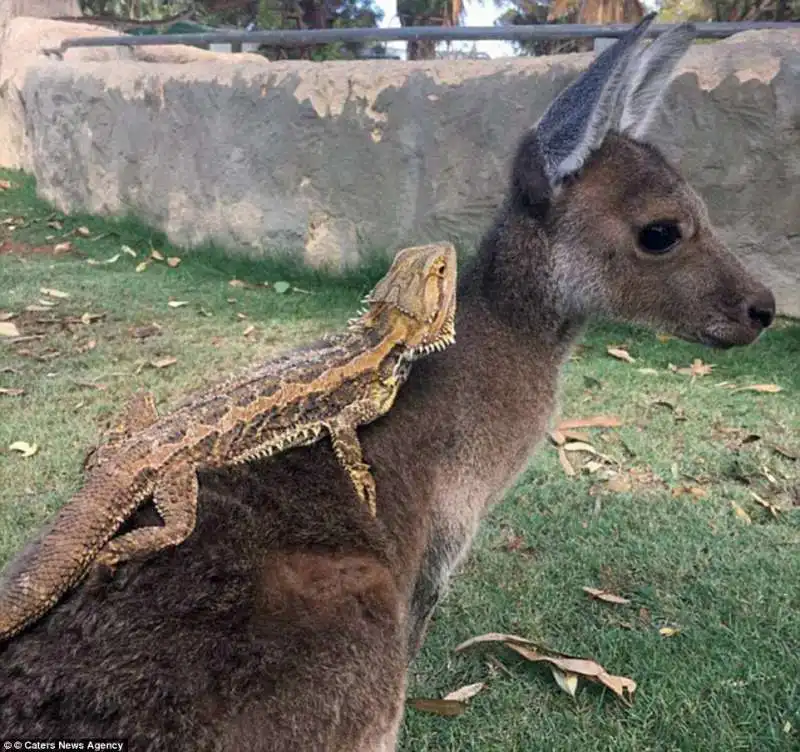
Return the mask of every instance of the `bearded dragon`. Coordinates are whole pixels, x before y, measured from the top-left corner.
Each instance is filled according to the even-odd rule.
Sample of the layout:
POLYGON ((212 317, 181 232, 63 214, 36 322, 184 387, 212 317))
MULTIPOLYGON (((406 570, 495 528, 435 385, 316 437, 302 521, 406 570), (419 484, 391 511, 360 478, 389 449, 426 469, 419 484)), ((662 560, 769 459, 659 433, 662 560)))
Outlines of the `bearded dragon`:
POLYGON ((388 412, 415 359, 443 348, 454 341, 456 254, 450 242, 400 250, 386 275, 364 300, 368 307, 348 323, 347 329, 253 368, 244 375, 196 393, 164 417, 158 417, 152 395, 143 392, 133 398, 107 443, 97 449, 82 489, 59 511, 52 522, 8 567, 0 585, 0 640, 9 638, 37 620, 86 575, 94 564, 112 568, 133 556, 147 556, 163 548, 183 542, 195 527, 198 486, 196 470, 234 465, 313 443, 329 435, 336 456, 351 480, 357 495, 375 515, 375 481, 364 459, 356 428, 388 412), (120 527, 150 496, 165 525, 140 527, 114 537, 120 527))

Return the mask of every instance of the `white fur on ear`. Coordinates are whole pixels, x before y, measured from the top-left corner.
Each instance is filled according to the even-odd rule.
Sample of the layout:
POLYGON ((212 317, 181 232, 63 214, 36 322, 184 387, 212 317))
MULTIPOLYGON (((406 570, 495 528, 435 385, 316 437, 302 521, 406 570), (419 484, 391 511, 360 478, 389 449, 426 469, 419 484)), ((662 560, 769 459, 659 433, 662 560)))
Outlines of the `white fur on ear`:
POLYGON ((567 176, 579 170, 593 149, 598 148, 615 121, 627 79, 628 63, 644 33, 655 17, 656 13, 649 13, 642 21, 596 58, 586 71, 553 101, 539 122, 536 129, 546 176, 553 189, 567 176))
POLYGON ((696 28, 688 23, 675 26, 660 36, 631 60, 629 66, 628 83, 625 89, 624 100, 619 119, 619 130, 634 138, 641 138, 645 132, 657 110, 667 88, 672 72, 689 47, 696 36, 696 28))

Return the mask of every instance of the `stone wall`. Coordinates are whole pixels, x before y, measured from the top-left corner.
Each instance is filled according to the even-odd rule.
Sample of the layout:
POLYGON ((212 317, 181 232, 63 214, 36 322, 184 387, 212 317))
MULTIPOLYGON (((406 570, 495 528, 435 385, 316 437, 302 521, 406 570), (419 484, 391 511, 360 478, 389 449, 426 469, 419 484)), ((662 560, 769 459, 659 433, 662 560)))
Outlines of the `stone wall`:
MULTIPOLYGON (((16 157, 1 145, 10 142, 0 123, 0 163, 19 165, 35 173, 41 194, 64 211, 85 210, 109 214, 134 212, 181 244, 194 245, 209 241, 255 255, 278 249, 294 249, 313 264, 355 264, 363 251, 395 249, 414 242, 450 238, 473 242, 485 228, 503 192, 509 157, 520 134, 535 122, 553 96, 589 62, 591 55, 487 61, 270 63, 256 56, 217 55, 184 48, 72 51, 61 61, 30 55, 14 77, 24 128, 17 127, 16 157)), ((722 43, 694 46, 682 64, 651 134, 710 203, 712 215, 731 244, 775 289, 782 312, 800 316, 800 32, 746 32, 722 43)), ((53 22, 16 19, 6 32, 15 45, 25 33, 56 34, 53 22)), ((8 78, 0 64, 0 84, 8 78)))

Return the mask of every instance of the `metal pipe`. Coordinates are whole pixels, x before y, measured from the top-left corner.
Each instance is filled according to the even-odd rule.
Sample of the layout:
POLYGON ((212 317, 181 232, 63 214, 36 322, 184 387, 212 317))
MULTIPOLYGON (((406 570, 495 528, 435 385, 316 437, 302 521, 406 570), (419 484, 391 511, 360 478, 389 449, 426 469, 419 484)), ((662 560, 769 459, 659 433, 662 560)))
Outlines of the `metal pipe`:
MULTIPOLYGON (((68 49, 80 47, 173 45, 178 44, 199 45, 223 43, 254 43, 287 47, 339 42, 444 40, 453 41, 501 40, 518 41, 538 39, 553 40, 584 38, 618 38, 631 28, 631 24, 590 25, 570 24, 543 24, 493 27, 439 27, 367 28, 306 30, 235 31, 137 36, 83 37, 68 38, 62 41, 59 48, 42 51, 60 56, 68 49)), ((742 31, 761 29, 800 29, 800 25, 789 22, 696 23, 698 38, 724 38, 742 31)), ((646 32, 647 36, 657 36, 672 27, 669 23, 650 26, 646 32)))

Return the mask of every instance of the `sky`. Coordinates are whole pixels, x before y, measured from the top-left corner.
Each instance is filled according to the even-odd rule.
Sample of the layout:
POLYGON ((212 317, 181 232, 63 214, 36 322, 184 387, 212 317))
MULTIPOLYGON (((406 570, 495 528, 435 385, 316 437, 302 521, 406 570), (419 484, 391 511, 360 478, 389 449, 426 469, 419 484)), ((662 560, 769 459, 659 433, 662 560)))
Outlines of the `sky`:
MULTIPOLYGON (((493 0, 486 0, 482 3, 472 0, 465 3, 466 11, 465 26, 493 26, 495 20, 502 12, 493 0)), ((477 42, 478 50, 485 52, 493 58, 513 55, 513 47, 509 42, 486 40, 477 42)), ((396 0, 376 0, 376 4, 384 11, 384 19, 380 27, 400 27, 399 22, 396 17, 396 0)), ((471 50, 472 42, 463 42, 461 43, 452 43, 454 48, 459 47, 471 50)), ((389 42, 390 48, 404 47, 404 43, 396 42, 389 42)))

